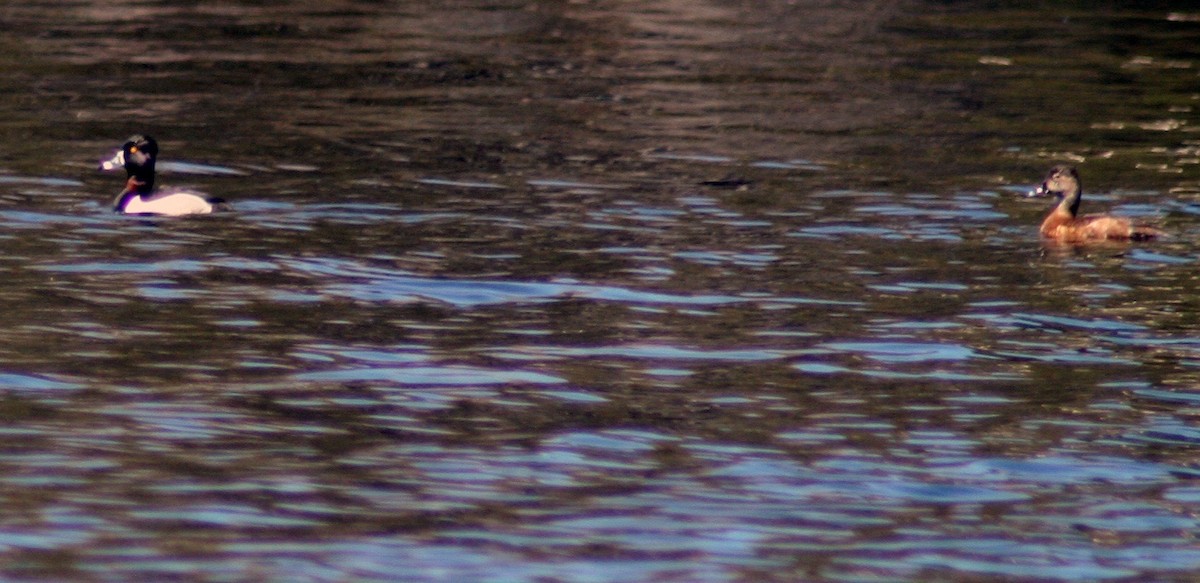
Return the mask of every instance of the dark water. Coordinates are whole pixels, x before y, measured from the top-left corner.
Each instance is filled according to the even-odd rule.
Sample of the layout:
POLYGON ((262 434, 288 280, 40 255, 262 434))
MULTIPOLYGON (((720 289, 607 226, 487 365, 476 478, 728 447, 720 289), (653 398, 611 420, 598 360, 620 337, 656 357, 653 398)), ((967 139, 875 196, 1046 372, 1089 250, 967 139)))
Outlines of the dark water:
POLYGON ((1199 568, 1200 302, 1196 297, 1200 199, 1198 11, 1187 3, 957 2, 462 2, 443 3, 233 2, 10 3, 0 9, 0 274, 0 572, 7 580, 406 581, 1190 580, 1199 568), (1061 160, 1080 165, 1090 207, 1156 221, 1173 236, 1150 244, 1062 248, 1039 243, 1036 227, 1048 203, 1018 196, 1061 160), (122 179, 94 172, 94 163, 134 132, 152 132, 163 143, 163 182, 229 198, 235 213, 182 220, 139 220, 107 212, 122 179))

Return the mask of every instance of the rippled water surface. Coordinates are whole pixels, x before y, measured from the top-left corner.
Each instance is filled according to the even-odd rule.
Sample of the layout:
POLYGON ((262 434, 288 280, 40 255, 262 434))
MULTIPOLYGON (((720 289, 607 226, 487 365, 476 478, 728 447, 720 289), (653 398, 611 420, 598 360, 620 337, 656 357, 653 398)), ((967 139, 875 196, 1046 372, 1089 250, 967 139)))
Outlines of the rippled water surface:
POLYGON ((922 2, 690 2, 202 2, 10 3, 0 9, 0 244, 0 502, 0 575, 10 580, 547 581, 1190 580, 1199 569, 1200 302, 1195 295, 1200 234, 1200 140, 1197 136, 1200 13, 1191 4, 922 2), (1053 162, 1079 165, 1089 208, 1151 220, 1172 235, 1154 243, 1062 247, 1040 243, 1036 229, 1048 202, 1021 197, 1053 162), (108 206, 123 179, 95 171, 95 163, 133 132, 152 132, 162 143, 161 182, 228 198, 235 211, 201 218, 161 219, 114 216, 108 206))

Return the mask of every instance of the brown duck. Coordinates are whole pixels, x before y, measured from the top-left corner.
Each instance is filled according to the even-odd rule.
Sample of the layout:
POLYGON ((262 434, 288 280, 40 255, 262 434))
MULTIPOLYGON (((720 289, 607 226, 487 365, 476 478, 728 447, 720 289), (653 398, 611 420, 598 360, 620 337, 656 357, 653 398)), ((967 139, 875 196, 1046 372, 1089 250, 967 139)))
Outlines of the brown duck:
POLYGON ((1040 226, 1040 233, 1044 238, 1071 243, 1106 240, 1146 240, 1163 236, 1164 232, 1151 227, 1132 223, 1129 219, 1107 215, 1092 215, 1078 216, 1082 193, 1078 171, 1072 166, 1060 165, 1052 168, 1041 185, 1028 196, 1044 196, 1052 194, 1060 198, 1060 202, 1046 217, 1040 226))

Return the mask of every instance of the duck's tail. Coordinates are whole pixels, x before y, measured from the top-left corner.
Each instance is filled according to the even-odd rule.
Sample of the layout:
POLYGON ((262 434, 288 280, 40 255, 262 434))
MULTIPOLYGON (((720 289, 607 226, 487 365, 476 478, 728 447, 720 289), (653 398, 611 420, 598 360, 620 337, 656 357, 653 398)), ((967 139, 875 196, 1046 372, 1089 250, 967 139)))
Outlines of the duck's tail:
POLYGON ((212 207, 213 211, 227 212, 233 210, 233 207, 223 198, 213 196, 205 199, 212 207))

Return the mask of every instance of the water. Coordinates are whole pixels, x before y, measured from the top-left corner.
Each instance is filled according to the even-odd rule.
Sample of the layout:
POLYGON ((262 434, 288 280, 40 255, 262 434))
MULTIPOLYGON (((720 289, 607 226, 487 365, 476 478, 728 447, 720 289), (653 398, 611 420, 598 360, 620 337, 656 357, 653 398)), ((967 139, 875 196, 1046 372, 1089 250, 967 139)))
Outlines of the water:
POLYGON ((814 2, 661 2, 631 6, 600 2, 404 4, 254 3, 26 3, 2 8, 0 119, 0 319, 0 573, 9 580, 544 581, 1188 580, 1200 566, 1195 513, 1200 304, 1193 300, 1200 212, 1195 43, 1200 14, 1184 2, 1129 8, 1066 2, 998 8, 987 3, 881 2, 851 8, 814 2), (162 142, 162 182, 228 198, 235 213, 177 220, 114 216, 106 208, 122 179, 94 171, 95 163, 133 132, 151 132, 162 142), (1157 243, 1059 247, 1037 240, 1046 201, 1021 197, 1053 162, 1080 165, 1089 208, 1158 221, 1173 236, 1157 243))

